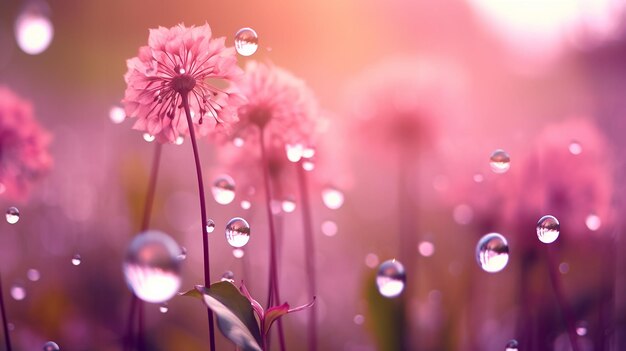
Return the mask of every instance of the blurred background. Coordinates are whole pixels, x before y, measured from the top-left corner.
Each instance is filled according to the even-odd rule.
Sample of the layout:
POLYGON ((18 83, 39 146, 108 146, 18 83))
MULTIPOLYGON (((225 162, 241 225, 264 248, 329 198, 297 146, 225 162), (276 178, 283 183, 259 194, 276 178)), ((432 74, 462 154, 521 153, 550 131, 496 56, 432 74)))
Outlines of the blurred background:
MULTIPOLYGON (((34 350, 54 339, 63 350, 119 350, 131 298, 121 268, 128 244, 139 228, 154 146, 131 128, 133 122, 110 113, 124 98, 126 63, 148 39, 148 28, 210 24, 215 37, 225 36, 230 47, 239 28, 251 27, 259 34, 259 50, 250 57, 239 57, 242 68, 247 60, 271 62, 302 78, 316 94, 328 124, 316 157, 321 167, 310 172, 318 274, 319 337, 321 350, 397 350, 402 338, 415 350, 503 350, 510 339, 522 339, 529 350, 571 350, 559 301, 551 288, 548 271, 556 266, 575 320, 582 350, 622 350, 626 348, 626 279, 622 217, 626 166, 621 155, 625 146, 626 82, 626 1, 599 0, 509 1, 491 0, 389 1, 118 1, 0 1, 0 82, 33 104, 37 120, 52 133, 53 169, 22 205, 0 199, 3 207, 18 205, 21 219, 14 225, 0 223, 0 264, 15 350, 34 350), (490 232, 502 233, 510 242, 509 264, 500 273, 485 273, 475 261, 476 240, 490 232), (385 299, 378 294, 373 280, 380 262, 401 256, 408 257, 406 290, 400 299, 385 299), (543 214, 555 214, 563 229, 551 257, 536 236, 535 223, 543 214), (394 99, 403 92, 428 113, 409 117, 412 133, 399 133, 394 121, 402 109, 394 99), (490 170, 489 157, 498 148, 510 154, 510 171, 499 175, 490 170), (43 18, 41 43, 30 41, 23 15, 43 18), (329 186, 338 189, 345 200, 340 206, 325 205, 322 195, 329 186), (402 235, 408 235, 410 245, 399 251, 402 235)), ((230 205, 218 205, 207 190, 209 216, 217 226, 210 239, 212 273, 216 281, 227 269, 243 280, 254 295, 265 301, 267 269, 267 227, 264 205, 239 188, 230 205), (237 215, 251 222, 251 239, 242 258, 235 258, 222 233, 227 222, 237 215)), ((202 256, 196 182, 191 148, 187 139, 182 145, 164 145, 151 227, 169 233, 188 252, 183 264, 183 291, 202 282, 202 256)), ((207 350, 205 312, 198 301, 178 296, 169 302, 166 314, 155 304, 146 304, 146 331, 150 350, 207 350)), ((280 274, 282 297, 292 305, 307 303, 299 195, 294 193, 295 211, 277 211, 282 230, 280 274)), ((289 350, 305 349, 307 316, 305 312, 284 317, 289 350)), ((224 171, 218 145, 200 141, 205 180, 209 184, 224 171)), ((231 343, 219 336, 220 349, 232 349, 231 343)))

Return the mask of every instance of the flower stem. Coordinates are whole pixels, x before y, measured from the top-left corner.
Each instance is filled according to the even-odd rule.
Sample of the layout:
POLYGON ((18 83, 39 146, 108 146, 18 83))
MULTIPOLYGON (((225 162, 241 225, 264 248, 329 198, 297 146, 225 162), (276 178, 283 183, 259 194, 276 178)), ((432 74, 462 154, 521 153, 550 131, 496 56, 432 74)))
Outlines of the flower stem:
MULTIPOLYGON (((269 291, 267 308, 271 307, 273 300, 276 305, 280 304, 280 300, 277 268, 276 237, 276 233, 274 219, 271 209, 271 186, 269 170, 269 163, 266 152, 264 136, 265 136, 264 129, 260 129, 260 146, 262 167, 264 183, 266 203, 266 208, 268 219, 270 238, 270 258, 269 281, 269 291)), ((279 318, 277 322, 278 326, 280 349, 282 351, 286 350, 282 322, 279 318)))
MULTIPOLYGON (((204 282, 206 287, 210 287, 210 275, 209 254, 208 233, 206 227, 207 220, 206 213, 206 207, 203 180, 198 148, 188 100, 188 93, 181 93, 182 104, 184 108, 185 112, 193 150, 196 169, 200 204, 203 245, 204 263, 204 282)), ((210 350, 215 350, 215 338, 213 313, 211 309, 208 307, 209 336, 210 346, 210 350)))
MULTIPOLYGON (((302 201, 302 215, 305 253, 307 278, 309 298, 311 300, 316 296, 317 288, 316 275, 315 246, 312 227, 313 227, 312 221, 310 199, 309 195, 307 177, 306 172, 302 166, 302 162, 299 162, 296 166, 298 174, 299 185, 302 201)), ((310 309, 309 315, 308 336, 308 351, 317 351, 317 310, 314 304, 310 309)))
POLYGON ((552 247, 548 247, 546 251, 547 252, 548 268, 550 279, 554 293, 555 293, 561 312, 565 321, 566 327, 572 348, 573 351, 581 351, 578 343, 574 317, 571 308, 566 299, 558 271, 556 258, 552 247))
POLYGON ((7 351, 11 351, 12 350, 9 332, 8 328, 8 324, 6 314, 6 310, 3 295, 3 291, 1 276, 0 278, 0 307, 2 319, 3 329, 5 337, 5 341, 6 349, 7 351))

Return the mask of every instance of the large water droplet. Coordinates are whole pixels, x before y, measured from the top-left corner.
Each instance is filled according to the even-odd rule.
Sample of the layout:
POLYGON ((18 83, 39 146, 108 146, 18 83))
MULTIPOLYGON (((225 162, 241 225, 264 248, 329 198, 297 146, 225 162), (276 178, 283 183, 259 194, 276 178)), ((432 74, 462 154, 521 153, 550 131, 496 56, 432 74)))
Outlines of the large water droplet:
POLYGON ((159 307, 159 311, 162 313, 166 313, 170 310, 169 309, 167 302, 163 302, 159 307))
POLYGON ((536 228, 537 235, 540 241, 547 244, 554 242, 558 237, 560 233, 560 224, 556 217, 549 215, 545 215, 539 219, 536 228))
POLYGON ((287 158, 290 162, 299 162, 300 160, 303 156, 303 152, 304 148, 302 144, 286 144, 285 147, 287 158))
POLYGON ((476 248, 476 259, 479 265, 484 271, 492 273, 498 272, 505 268, 508 262, 509 256, 509 249, 507 241, 501 234, 495 233, 489 233, 482 237, 478 242, 476 248))
POLYGON ((286 199, 282 202, 282 210, 286 213, 290 213, 294 212, 296 208, 296 204, 294 200, 290 198, 286 199))
POLYGON ((123 266, 124 275, 127 283, 133 292, 142 300, 153 303, 161 303, 167 301, 177 293, 181 283, 180 272, 180 261, 177 257, 180 253, 180 247, 171 237, 164 233, 154 230, 150 230, 139 234, 133 239, 129 246, 123 266))
POLYGON ((24 287, 18 284, 16 284, 11 287, 10 292, 10 294, 14 300, 20 301, 23 300, 26 296, 26 291, 24 287))
POLYGON ((212 189, 212 193, 214 198, 217 203, 224 205, 230 204, 234 200, 235 196, 235 181, 229 175, 223 174, 216 178, 213 184, 212 189))
POLYGON ((74 266, 77 266, 81 264, 82 260, 82 259, 80 254, 75 254, 72 258, 72 260, 71 261, 74 266))
POLYGON ((493 172, 499 174, 504 173, 508 171, 510 167, 510 157, 508 153, 501 149, 498 149, 493 152, 490 157, 490 166, 493 172))
POLYGON ((519 349, 518 343, 515 339, 511 339, 513 340, 508 341, 505 347, 505 351, 518 351, 519 349))
POLYGON ((327 208, 332 209, 339 209, 343 205, 344 201, 344 194, 337 189, 332 187, 329 187, 322 190, 322 196, 323 202, 327 208))
POLYGON ((377 284, 379 293, 385 297, 391 298, 399 296, 402 292, 405 286, 406 276, 404 268, 402 264, 394 259, 392 260, 388 260, 384 262, 379 266, 376 279, 376 284, 377 284))
POLYGON ((6 221, 10 224, 14 224, 18 222, 20 218, 20 214, 18 208, 14 207, 9 207, 6 212, 6 221))
POLYGON ((232 283, 234 283, 234 274, 232 271, 228 270, 224 272, 221 277, 221 281, 228 281, 232 283))
POLYGON ((250 56, 256 52, 258 48, 258 36, 256 32, 251 28, 246 27, 239 30, 235 35, 235 39, 234 41, 236 50, 240 55, 245 56, 250 56))
POLYGON ((52 341, 47 341, 43 346, 43 351, 60 351, 60 347, 56 343, 52 341))
POLYGON ((245 219, 239 217, 235 217, 227 223, 225 233, 227 241, 232 247, 239 248, 245 246, 248 242, 250 238, 250 227, 248 223, 245 219))
POLYGON ((39 271, 36 269, 29 269, 27 272, 27 277, 30 281, 35 282, 39 280, 40 280, 41 276, 39 271))
POLYGON ((124 109, 118 106, 114 106, 110 108, 109 113, 109 117, 112 122, 116 124, 120 124, 124 121, 126 117, 124 109))
POLYGON ((206 229, 207 233, 212 233, 214 231, 215 227, 215 223, 212 219, 208 219, 206 225, 206 229))
POLYGON ((30 55, 36 55, 42 53, 49 47, 54 35, 54 29, 50 19, 43 14, 41 10, 35 7, 28 8, 17 17, 14 29, 17 42, 21 50, 30 55))

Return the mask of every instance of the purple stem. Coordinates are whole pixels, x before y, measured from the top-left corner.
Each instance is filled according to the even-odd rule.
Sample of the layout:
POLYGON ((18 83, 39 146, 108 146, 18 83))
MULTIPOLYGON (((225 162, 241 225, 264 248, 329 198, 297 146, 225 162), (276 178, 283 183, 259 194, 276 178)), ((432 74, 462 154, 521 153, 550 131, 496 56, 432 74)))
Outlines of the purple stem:
POLYGON ((566 327, 573 351, 581 351, 578 343, 574 316, 571 307, 566 299, 558 271, 556 258, 552 247, 548 247, 546 251, 547 252, 548 268, 551 283, 559 305, 562 314, 565 321, 566 327))
POLYGON ((133 293, 131 297, 129 312, 127 319, 126 335, 124 339, 124 351, 132 350, 132 346, 134 345, 133 340, 134 332, 133 323, 135 318, 135 314, 137 307, 138 300, 137 296, 133 293))
MULTIPOLYGON (((206 287, 210 286, 209 246, 208 239, 208 233, 206 227, 207 219, 205 198, 203 180, 197 144, 188 99, 188 93, 181 93, 182 104, 184 108, 189 129, 190 137, 193 149, 195 163, 198 183, 201 217, 201 223, 203 243, 204 263, 204 282, 206 287)), ((215 338, 213 312, 209 307, 207 310, 208 315, 210 350, 215 350, 215 338)))
MULTIPOLYGON (((265 136, 264 129, 260 129, 260 146, 262 167, 266 201, 266 209, 268 217, 269 230, 270 234, 270 257, 269 288, 267 308, 272 307, 272 300, 278 305, 280 301, 277 266, 276 241, 276 235, 274 219, 271 209, 271 186, 269 170, 269 164, 264 143, 265 136)), ((286 350, 282 323, 281 319, 277 319, 278 326, 280 349, 282 351, 286 350)))
MULTIPOLYGON (((302 201, 302 213, 306 267, 309 299, 311 300, 316 296, 317 288, 316 276, 315 247, 313 232, 312 227, 313 229, 309 192, 306 172, 302 166, 302 162, 298 162, 296 166, 298 174, 299 185, 302 201)), ((310 306, 308 332, 308 351, 317 351, 317 313, 316 305, 310 306)))
POLYGON ((11 351, 12 350, 9 332, 8 328, 8 324, 6 314, 6 310, 3 295, 3 291, 1 276, 0 278, 0 307, 2 319, 3 329, 5 337, 5 341, 6 349, 7 351, 11 351))

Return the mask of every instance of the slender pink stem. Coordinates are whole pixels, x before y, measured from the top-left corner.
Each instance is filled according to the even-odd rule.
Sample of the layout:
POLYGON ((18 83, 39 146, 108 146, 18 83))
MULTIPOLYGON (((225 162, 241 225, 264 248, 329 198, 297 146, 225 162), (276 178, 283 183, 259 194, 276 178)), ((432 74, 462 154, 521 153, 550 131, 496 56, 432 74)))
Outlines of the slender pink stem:
MULTIPOLYGON (((302 162, 299 162, 296 166, 298 174, 299 185, 302 201, 302 215, 304 239, 307 279, 309 298, 310 301, 316 296, 317 288, 315 250, 315 245, 313 233, 313 227, 310 201, 307 178, 306 172, 302 166, 302 162)), ((317 351, 317 309, 315 304, 309 308, 308 343, 308 351, 317 351)))
POLYGON ((3 329, 5 337, 5 341, 6 349, 7 351, 11 351, 12 350, 9 332, 8 327, 8 323, 6 315, 6 310, 3 295, 3 291, 1 276, 0 278, 0 307, 2 319, 3 329))
MULTIPOLYGON (((271 209, 271 186, 269 170, 269 163, 266 152, 264 136, 265 136, 264 129, 260 129, 260 146, 262 167, 266 201, 265 200, 269 226, 270 238, 270 253, 269 286, 268 301, 267 308, 272 307, 272 299, 276 305, 280 304, 280 300, 277 267, 276 238, 276 233, 274 219, 271 209)), ((279 335, 280 349, 282 351, 286 350, 282 322, 279 318, 277 322, 279 335)))
MULTIPOLYGON (((200 203, 201 219, 201 223, 203 243, 204 263, 204 282, 206 287, 210 287, 209 245, 208 240, 208 233, 206 227, 207 220, 206 211, 206 206, 203 181, 201 166, 195 133, 190 110, 187 93, 181 93, 182 102, 186 115, 194 156, 198 183, 198 187, 200 203)), ((213 312, 209 307, 208 310, 209 334, 210 346, 210 350, 215 350, 215 338, 213 312)))
POLYGON ((124 340, 124 351, 132 350, 133 345, 135 345, 133 338, 134 336, 134 326, 135 314, 137 307, 138 300, 137 296, 133 293, 131 297, 131 300, 129 309, 129 313, 127 319, 127 323, 126 334, 124 340))

